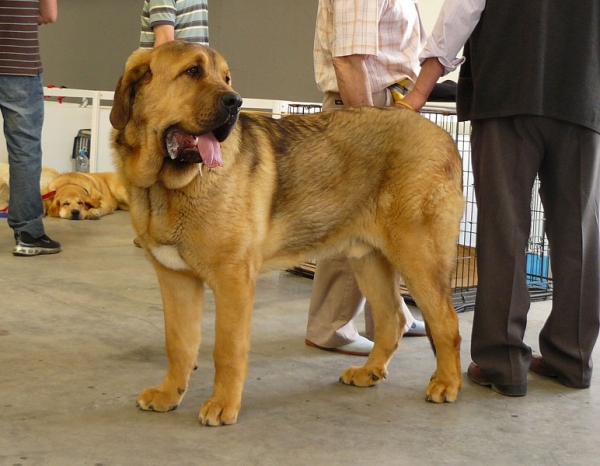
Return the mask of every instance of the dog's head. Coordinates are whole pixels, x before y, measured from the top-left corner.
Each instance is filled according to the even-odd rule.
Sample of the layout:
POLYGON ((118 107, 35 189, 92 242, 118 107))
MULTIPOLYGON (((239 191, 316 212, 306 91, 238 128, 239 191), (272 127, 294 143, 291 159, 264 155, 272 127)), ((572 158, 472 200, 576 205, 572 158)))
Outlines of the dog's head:
POLYGON ((113 143, 117 153, 117 164, 129 182, 139 186, 147 187, 159 179, 169 187, 174 188, 186 185, 197 174, 201 164, 209 168, 216 168, 223 164, 220 145, 229 135, 237 121, 242 101, 241 97, 231 88, 231 76, 226 62, 220 54, 205 46, 179 41, 172 41, 151 50, 138 50, 131 55, 126 64, 124 73, 117 84, 110 120, 114 128, 113 143))
POLYGON ((83 187, 72 184, 67 184, 58 188, 53 196, 45 200, 45 207, 49 216, 54 217, 59 217, 64 219, 79 220, 90 218, 94 219, 98 217, 89 214, 90 209, 100 207, 100 201, 92 197, 88 191, 83 187))

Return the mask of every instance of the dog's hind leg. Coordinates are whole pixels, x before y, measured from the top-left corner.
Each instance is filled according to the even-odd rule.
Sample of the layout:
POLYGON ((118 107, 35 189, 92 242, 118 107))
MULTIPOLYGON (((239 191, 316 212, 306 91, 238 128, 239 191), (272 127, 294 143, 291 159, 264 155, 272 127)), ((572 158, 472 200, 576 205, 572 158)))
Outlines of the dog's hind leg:
POLYGON ((458 318, 452 302, 450 282, 452 270, 455 264, 453 254, 456 250, 456 242, 453 235, 441 241, 441 236, 434 231, 423 230, 417 233, 406 233, 403 238, 402 255, 402 264, 399 268, 408 289, 419 307, 428 326, 430 337, 437 361, 437 367, 426 389, 427 400, 434 402, 452 402, 456 400, 461 387, 460 348, 460 337, 458 327, 458 318))
POLYGON ((167 372, 161 385, 144 390, 138 397, 137 404, 140 409, 164 412, 173 410, 177 408, 187 390, 190 373, 196 367, 201 335, 201 323, 204 287, 202 282, 188 274, 174 271, 154 263, 161 290, 164 309, 166 346, 169 363, 167 372))
POLYGON ((401 308, 398 276, 387 259, 377 251, 373 251, 360 258, 349 258, 353 268, 359 286, 371 306, 375 328, 374 345, 365 366, 350 366, 342 374, 339 380, 348 385, 365 386, 371 386, 376 384, 387 377, 387 366, 397 348, 404 329, 406 319, 401 308))

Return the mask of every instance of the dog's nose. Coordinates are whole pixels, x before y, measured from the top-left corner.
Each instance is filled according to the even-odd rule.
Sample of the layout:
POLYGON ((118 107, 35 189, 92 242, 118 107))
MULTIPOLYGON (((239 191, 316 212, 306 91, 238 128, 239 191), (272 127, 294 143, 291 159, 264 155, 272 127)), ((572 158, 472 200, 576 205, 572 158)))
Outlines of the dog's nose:
POLYGON ((72 219, 76 220, 79 219, 80 215, 80 211, 76 209, 72 209, 71 212, 72 219))
POLYGON ((222 95, 220 99, 222 105, 226 108, 233 114, 238 113, 243 101, 242 97, 238 93, 230 92, 222 95))

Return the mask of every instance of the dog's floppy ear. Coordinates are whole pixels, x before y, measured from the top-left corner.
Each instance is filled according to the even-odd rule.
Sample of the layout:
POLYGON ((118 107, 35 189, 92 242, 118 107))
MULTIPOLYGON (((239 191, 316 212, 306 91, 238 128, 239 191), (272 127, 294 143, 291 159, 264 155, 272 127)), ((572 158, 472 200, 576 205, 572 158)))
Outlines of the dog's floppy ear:
POLYGON ((47 211, 47 215, 48 215, 52 217, 59 217, 59 215, 60 203, 58 199, 54 198, 52 199, 54 199, 51 203, 47 211))
POLYGON ((120 77, 115 90, 113 105, 110 115, 110 122, 115 129, 120 130, 125 127, 130 118, 133 104, 138 83, 144 78, 151 73, 150 66, 150 56, 151 50, 138 50, 131 55, 126 64, 124 74, 120 77))
POLYGON ((101 205, 101 201, 98 199, 97 199, 90 197, 86 197, 85 201, 85 205, 89 208, 87 209, 94 208, 99 208, 101 205))

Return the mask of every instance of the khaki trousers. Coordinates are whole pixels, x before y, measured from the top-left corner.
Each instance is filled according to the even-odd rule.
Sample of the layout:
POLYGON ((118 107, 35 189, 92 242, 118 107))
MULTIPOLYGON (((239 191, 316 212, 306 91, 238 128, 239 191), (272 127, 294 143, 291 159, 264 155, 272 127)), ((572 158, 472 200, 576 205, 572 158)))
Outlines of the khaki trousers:
MULTIPOLYGON (((344 254, 318 260, 314 278, 308 320, 306 338, 317 345, 328 348, 333 348, 353 342, 359 337, 359 332, 353 320, 364 308, 366 325, 365 336, 373 340, 374 328, 370 307, 360 291, 350 264, 344 254)), ((326 93, 323 103, 323 111, 338 110, 344 108, 340 95, 336 93, 326 93)), ((391 106, 394 102, 388 89, 372 94, 375 107, 391 106)), ((406 331, 413 324, 414 318, 403 302, 403 308, 406 319, 406 331)))

